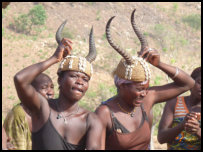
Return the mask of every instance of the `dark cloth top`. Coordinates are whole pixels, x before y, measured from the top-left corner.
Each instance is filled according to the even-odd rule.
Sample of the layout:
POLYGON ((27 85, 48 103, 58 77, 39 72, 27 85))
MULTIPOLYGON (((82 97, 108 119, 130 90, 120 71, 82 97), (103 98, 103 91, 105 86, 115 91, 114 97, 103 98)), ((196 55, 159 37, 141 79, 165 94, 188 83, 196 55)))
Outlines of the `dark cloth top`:
MULTIPOLYGON (((151 133, 150 128, 149 121, 143 106, 141 103, 142 117, 143 115, 141 122, 139 126, 139 128, 132 132, 129 132, 119 121, 114 115, 112 111, 110 109, 111 114, 112 126, 112 128, 108 137, 106 137, 106 149, 109 150, 145 150, 149 148, 150 142, 151 133), (118 133, 118 129, 122 131, 118 133)), ((107 103, 109 100, 106 101, 101 103, 108 106, 107 103)), ((111 108, 109 107, 108 107, 109 109, 111 108)))
POLYGON ((50 119, 50 114, 48 120, 41 129, 37 132, 32 133, 32 146, 33 150, 83 150, 85 149, 85 145, 75 145, 67 142, 64 139, 57 131, 54 127, 50 119))

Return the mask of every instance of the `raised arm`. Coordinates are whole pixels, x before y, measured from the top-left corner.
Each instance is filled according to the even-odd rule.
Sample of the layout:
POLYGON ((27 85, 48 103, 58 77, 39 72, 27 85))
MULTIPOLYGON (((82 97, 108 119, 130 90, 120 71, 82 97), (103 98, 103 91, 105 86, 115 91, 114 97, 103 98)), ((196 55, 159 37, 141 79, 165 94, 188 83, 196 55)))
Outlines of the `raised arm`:
POLYGON ((142 53, 142 57, 147 61, 164 72, 171 78, 172 78, 174 82, 161 86, 159 86, 151 87, 151 90, 153 90, 151 96, 153 96, 153 101, 154 105, 156 103, 163 102, 170 99, 174 98, 190 89, 194 86, 195 82, 188 74, 176 67, 172 66, 169 65, 160 61, 160 57, 156 49, 145 49, 147 50, 142 53))
POLYGON ((35 78, 38 75, 44 71, 52 65, 62 60, 64 53, 64 46, 61 44, 56 50, 54 54, 48 59, 42 62, 29 66, 17 73, 14 77, 14 81, 18 96, 22 103, 29 109, 31 113, 35 112, 35 113, 40 111, 42 105, 42 101, 43 101, 47 100, 35 90, 31 83, 35 78))

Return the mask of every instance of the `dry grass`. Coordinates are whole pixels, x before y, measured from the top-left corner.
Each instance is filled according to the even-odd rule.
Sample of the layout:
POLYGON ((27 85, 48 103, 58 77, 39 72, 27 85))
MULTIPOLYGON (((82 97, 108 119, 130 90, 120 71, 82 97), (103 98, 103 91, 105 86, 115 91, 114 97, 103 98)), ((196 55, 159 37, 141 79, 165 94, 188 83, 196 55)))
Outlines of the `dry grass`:
MULTIPOLYGON (((3 11, 2 28, 3 33, 2 40, 2 121, 13 105, 20 101, 17 97, 13 81, 13 77, 17 72, 25 67, 46 59, 52 55, 57 47, 55 39, 55 32, 59 25, 66 19, 68 19, 66 27, 73 36, 73 54, 84 56, 88 53, 88 36, 91 26, 94 25, 94 34, 98 55, 96 60, 93 64, 94 68, 94 75, 91 80, 89 90, 83 99, 80 104, 85 107, 93 110, 99 105, 101 101, 110 97, 115 93, 115 89, 111 73, 121 58, 109 45, 104 36, 106 23, 110 17, 116 15, 112 25, 112 34, 116 42, 123 48, 127 49, 129 53, 134 54, 140 49, 140 44, 133 31, 130 22, 130 17, 131 11, 135 8, 137 9, 135 17, 136 23, 145 33, 150 46, 159 50, 161 57, 161 61, 178 67, 190 74, 194 68, 201 65, 201 31, 193 29, 187 25, 181 22, 181 17, 186 15, 195 14, 201 14, 199 7, 200 3, 190 2, 174 3, 170 2, 164 3, 157 3, 151 2, 147 3, 139 2, 132 2, 128 3, 120 2, 114 3, 110 2, 100 3, 94 2, 90 3, 82 2, 76 3, 57 2, 41 3, 45 8, 48 18, 45 26, 45 30, 36 37, 32 36, 24 35, 15 32, 8 28, 9 24, 13 22, 13 16, 17 17, 21 13, 26 13, 34 6, 35 2, 12 2, 7 9, 3 11), (157 33, 155 27, 161 30, 157 33)), ((152 78, 151 85, 162 84, 167 83, 167 78, 165 74, 157 68, 151 66, 152 78), (161 79, 157 78, 158 75, 161 79)), ((44 72, 51 76, 54 82, 56 95, 58 92, 57 76, 56 72, 59 65, 54 65, 44 72)))

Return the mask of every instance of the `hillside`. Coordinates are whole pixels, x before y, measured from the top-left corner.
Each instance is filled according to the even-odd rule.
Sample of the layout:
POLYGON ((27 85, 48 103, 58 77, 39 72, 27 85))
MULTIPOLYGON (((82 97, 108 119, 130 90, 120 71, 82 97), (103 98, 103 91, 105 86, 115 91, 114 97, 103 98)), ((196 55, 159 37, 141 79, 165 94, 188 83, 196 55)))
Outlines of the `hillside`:
MULTIPOLYGON (((55 33, 59 25, 66 19, 68 20, 64 29, 68 34, 73 42, 73 54, 84 56, 88 53, 88 43, 90 28, 94 25, 94 35, 98 56, 93 64, 94 70, 94 74, 90 82, 89 89, 85 96, 79 104, 93 111, 99 105, 101 101, 105 100, 114 95, 116 91, 111 74, 121 58, 116 51, 111 48, 105 37, 105 27, 108 19, 113 16, 117 16, 112 23, 112 36, 115 42, 130 53, 135 55, 140 48, 140 44, 136 36, 133 31, 130 21, 130 16, 133 9, 136 8, 135 19, 137 25, 147 38, 149 46, 160 51, 161 61, 179 67, 190 74, 194 68, 201 65, 201 29, 195 29, 188 24, 189 22, 183 22, 183 18, 197 14, 201 17, 201 3, 197 2, 121 2, 33 2, 12 2, 3 12, 2 21, 2 90, 2 122, 7 113, 16 103, 20 102, 16 94, 13 80, 13 76, 21 69, 32 64, 45 60, 53 54, 57 46, 55 39, 55 33), (43 30, 37 35, 27 35, 15 32, 9 25, 14 22, 14 17, 18 17, 21 14, 25 14, 37 4, 43 5, 47 15, 46 23, 42 26, 43 30)), ((150 66, 152 75, 151 85, 160 85, 168 82, 166 75, 158 69, 150 66)), ((54 81, 56 96, 58 95, 58 88, 56 72, 59 64, 57 64, 45 71, 54 81)), ((162 145, 157 144, 155 149, 164 149, 162 145)))

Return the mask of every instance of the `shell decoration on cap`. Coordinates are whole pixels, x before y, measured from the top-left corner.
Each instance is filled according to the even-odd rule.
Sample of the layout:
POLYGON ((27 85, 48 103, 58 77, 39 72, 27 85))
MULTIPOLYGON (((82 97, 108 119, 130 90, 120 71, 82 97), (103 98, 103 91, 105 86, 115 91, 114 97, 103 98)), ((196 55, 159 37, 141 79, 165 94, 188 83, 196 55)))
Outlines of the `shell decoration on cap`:
MULTIPOLYGON (((114 16, 110 18, 106 25, 106 33, 107 39, 110 45, 123 57, 117 67, 113 74, 117 75, 120 78, 127 80, 138 82, 146 82, 150 80, 151 75, 150 70, 148 64, 142 57, 136 56, 130 56, 126 51, 122 49, 117 45, 115 44, 111 38, 110 29, 110 25, 115 16, 114 16)), ((148 45, 147 41, 136 26, 134 20, 134 15, 135 9, 134 9, 131 15, 131 22, 133 29, 135 33, 139 39, 141 43, 141 48, 140 52, 143 52, 144 50, 148 45)))
MULTIPOLYGON (((93 27, 92 27, 90 32, 89 41, 89 52, 87 56, 85 57, 79 57, 72 55, 71 54, 66 56, 61 62, 59 66, 58 71, 57 73, 59 74, 60 72, 70 70, 82 72, 86 74, 87 74, 90 78, 93 73, 92 62, 96 59, 96 55, 97 55, 94 41, 93 32, 93 27)), ((60 44, 62 40, 61 35, 61 33, 67 21, 67 20, 61 24, 56 33, 56 40, 58 44, 60 44)))

